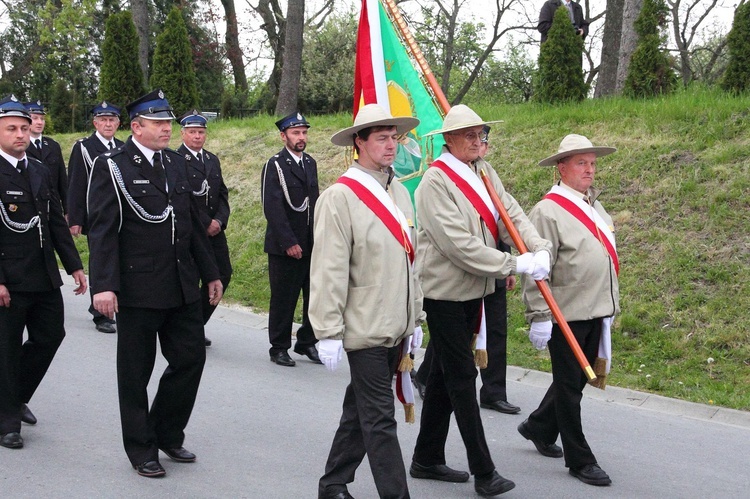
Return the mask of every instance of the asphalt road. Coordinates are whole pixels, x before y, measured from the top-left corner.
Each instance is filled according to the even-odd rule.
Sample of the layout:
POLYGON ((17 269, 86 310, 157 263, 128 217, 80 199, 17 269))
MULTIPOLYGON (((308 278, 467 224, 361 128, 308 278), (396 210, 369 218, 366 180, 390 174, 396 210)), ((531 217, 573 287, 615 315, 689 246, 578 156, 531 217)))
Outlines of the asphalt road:
MULTIPOLYGON (((25 446, 22 450, 0 449, 0 498, 281 498, 316 498, 317 486, 337 424, 348 376, 346 360, 334 374, 292 353, 298 366, 288 369, 269 362, 265 318, 239 309, 220 307, 207 327, 207 335, 213 340, 193 416, 186 431, 185 447, 199 455, 196 463, 180 464, 161 456, 168 475, 161 479, 140 478, 131 467, 122 448, 116 388, 115 356, 116 336, 96 332, 87 312, 88 297, 74 297, 69 278, 63 290, 66 304, 66 338, 30 406, 40 423, 22 428, 25 446)), ((587 387, 582 409, 585 434, 603 469, 611 475, 613 486, 602 488, 586 485, 569 476, 562 460, 542 457, 515 429, 537 405, 551 380, 547 374, 510 367, 508 398, 523 409, 520 415, 509 416, 482 409, 484 427, 498 472, 516 482, 516 488, 502 496, 510 498, 693 498, 737 498, 750 496, 750 413, 682 402, 609 386, 605 392, 587 387)), ((473 483, 451 484, 408 478, 412 498, 475 497, 473 483)), ((366 460, 348 490, 357 499, 378 497, 366 460)), ((446 451, 449 466, 467 470, 466 455, 455 423, 451 429, 446 451)), ((399 436, 407 468, 419 429, 420 400, 417 404, 417 425, 399 424, 399 436)), ((151 390, 166 365, 159 357, 151 390)), ((403 410, 399 405, 396 416, 403 422, 403 410)))

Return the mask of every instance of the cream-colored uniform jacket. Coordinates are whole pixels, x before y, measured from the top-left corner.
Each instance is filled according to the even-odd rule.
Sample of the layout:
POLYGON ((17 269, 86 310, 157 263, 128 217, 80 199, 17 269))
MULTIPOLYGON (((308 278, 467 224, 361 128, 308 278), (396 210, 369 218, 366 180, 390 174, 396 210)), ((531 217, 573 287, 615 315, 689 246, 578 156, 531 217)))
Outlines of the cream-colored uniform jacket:
MULTIPOLYGON (((613 316, 619 312, 619 287, 613 261, 600 241, 577 219, 554 201, 542 199, 529 213, 529 217, 541 235, 552 242, 550 275, 549 282, 552 294, 567 321, 579 321, 613 316)), ((526 318, 529 323, 550 320, 554 320, 547 305, 533 280, 524 278, 523 289, 523 298, 526 305, 526 318)), ((597 199, 599 191, 590 187, 588 194, 593 203, 593 207, 614 232, 612 220, 597 199)), ((560 182, 560 186, 565 188, 578 197, 583 198, 582 194, 560 182)))
MULTIPOLYGON (((494 292, 496 279, 502 279, 515 272, 516 256, 497 250, 497 243, 471 203, 450 178, 437 168, 431 167, 425 173, 415 193, 418 224, 418 242, 417 265, 424 297, 435 300, 462 301, 484 297, 494 292)), ((479 158, 471 168, 477 175, 480 169, 485 171, 529 250, 534 252, 550 248, 550 243, 540 237, 518 203, 504 188, 498 176, 488 163, 479 158)), ((500 237, 506 244, 514 245, 503 223, 499 220, 498 225, 500 237)))
MULTIPOLYGON (((392 347, 412 333, 421 315, 422 297, 418 282, 404 248, 383 223, 357 196, 349 187, 337 182, 324 191, 317 202, 314 229, 315 244, 312 251, 311 264, 309 317, 317 339, 342 339, 345 350, 355 350, 380 346, 392 347)), ((374 177, 384 189, 389 181, 388 191, 413 227, 414 215, 410 195, 406 188, 388 174, 369 170, 355 163, 349 168, 356 168, 374 177)), ((416 246, 416 237, 412 228, 412 244, 416 246)))

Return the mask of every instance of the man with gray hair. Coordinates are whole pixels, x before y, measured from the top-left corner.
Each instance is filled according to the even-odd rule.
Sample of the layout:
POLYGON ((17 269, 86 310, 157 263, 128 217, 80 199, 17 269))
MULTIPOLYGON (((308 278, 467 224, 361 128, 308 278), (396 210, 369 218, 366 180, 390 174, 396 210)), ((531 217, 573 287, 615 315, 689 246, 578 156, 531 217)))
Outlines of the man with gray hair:
MULTIPOLYGON (((487 445, 476 398, 476 369, 472 348, 475 335, 482 338, 483 298, 495 291, 495 281, 513 274, 528 273, 536 279, 545 279, 549 270, 549 242, 541 238, 513 197, 506 192, 501 181, 487 162, 479 162, 483 126, 490 124, 465 105, 457 105, 446 114, 442 128, 430 134, 442 134, 446 144, 441 154, 424 174, 415 195, 418 217, 418 269, 424 294, 424 309, 427 315, 435 357, 427 382, 421 418, 421 426, 410 469, 411 477, 456 482, 467 482, 470 474, 446 467, 444 450, 450 424, 450 415, 454 413, 466 449, 470 471, 475 477, 475 491, 482 496, 494 496, 512 489, 516 484, 497 473, 487 445), (498 221, 499 215, 480 179, 481 174, 488 176, 509 215, 531 252, 517 257, 498 249, 498 241, 513 243, 507 231, 498 221)), ((483 347, 477 339, 477 350, 483 347)))
MULTIPOLYGON (((596 170, 596 158, 613 153, 616 148, 593 145, 585 136, 570 134, 563 139, 556 154, 541 160, 539 166, 556 166, 561 178, 530 212, 529 217, 541 235, 551 242, 550 288, 577 342, 597 375, 596 386, 603 388, 611 357, 610 329, 615 315, 619 312, 618 260, 612 220, 598 200, 600 191, 592 187, 596 170)), ((551 360, 553 381, 538 408, 517 428, 520 434, 533 443, 543 456, 556 458, 563 457, 571 475, 588 484, 603 486, 611 484, 610 478, 600 467, 583 434, 580 412, 580 403, 587 378, 579 365, 558 324, 552 322, 552 315, 547 304, 534 283, 527 280, 524 284, 524 299, 527 319, 531 325, 529 337, 534 346, 541 350, 548 346, 551 360), (554 443, 559 435, 562 442, 562 449, 554 443)))

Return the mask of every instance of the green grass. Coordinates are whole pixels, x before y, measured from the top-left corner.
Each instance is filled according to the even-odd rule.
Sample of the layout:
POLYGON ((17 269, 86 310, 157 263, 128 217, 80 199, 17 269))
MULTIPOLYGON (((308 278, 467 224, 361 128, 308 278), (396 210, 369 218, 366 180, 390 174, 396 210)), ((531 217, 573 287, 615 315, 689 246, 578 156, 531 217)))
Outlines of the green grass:
MULTIPOLYGON (((750 281, 747 276, 750 265, 750 210, 750 97, 730 97, 717 91, 695 88, 670 97, 644 101, 613 98, 557 107, 532 104, 511 106, 481 105, 473 106, 484 119, 503 119, 505 123, 493 126, 489 159, 507 188, 527 211, 549 188, 553 180, 553 169, 535 166, 539 160, 553 153, 564 135, 573 132, 588 136, 595 143, 618 147, 618 152, 599 161, 596 184, 604 189, 601 199, 615 221, 621 265, 621 314, 616 321, 613 336, 614 359, 609 384, 695 401, 750 411, 750 281)), ((265 226, 259 201, 260 172, 264 161, 282 147, 271 117, 260 117, 211 123, 207 148, 221 157, 233 211, 227 232, 235 273, 227 298, 264 312, 268 305, 267 260, 262 250, 265 226)), ((328 137, 351 122, 350 115, 312 116, 308 152, 317 158, 321 187, 329 186, 348 165, 344 150, 331 145, 328 137)), ((509 293, 509 363, 549 371, 549 356, 533 349, 528 341, 519 291, 509 293)), ((77 136, 58 136, 66 151, 77 136)), ((179 133, 176 127, 172 146, 179 146, 179 133)))

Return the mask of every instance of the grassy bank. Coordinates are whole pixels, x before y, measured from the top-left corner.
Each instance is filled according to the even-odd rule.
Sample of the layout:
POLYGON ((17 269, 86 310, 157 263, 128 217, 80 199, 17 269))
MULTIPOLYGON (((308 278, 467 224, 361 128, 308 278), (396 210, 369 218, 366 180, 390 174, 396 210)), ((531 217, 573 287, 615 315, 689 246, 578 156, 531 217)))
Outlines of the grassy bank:
MULTIPOLYGON (((596 184, 604 189, 601 199, 615 221, 621 265, 622 314, 615 323, 611 384, 698 402, 750 410, 750 286, 746 275, 750 265, 749 207, 750 169, 750 97, 732 98, 716 92, 697 89, 667 98, 641 102, 620 99, 600 100, 562 107, 476 105, 476 109, 484 118, 506 120, 492 129, 490 160, 508 189, 528 211, 553 182, 552 169, 535 166, 538 160, 554 152, 561 138, 570 131, 587 135, 594 143, 615 146, 620 151, 600 160, 596 184)), ((235 272, 227 299, 264 310, 268 307, 267 259, 262 251, 265 223, 260 205, 260 172, 264 161, 282 147, 270 117, 211 123, 207 148, 221 156, 233 211, 227 231, 235 272)), ((321 187, 327 187, 346 167, 345 151, 330 144, 329 135, 350 123, 349 115, 311 117, 309 152, 318 160, 321 187)), ((526 336, 520 297, 516 290, 509 298, 509 363, 548 371, 550 367, 548 355, 534 351, 526 336)), ((59 136, 64 150, 69 151, 75 136, 59 136)), ((180 145, 177 128, 172 146, 180 145)))

